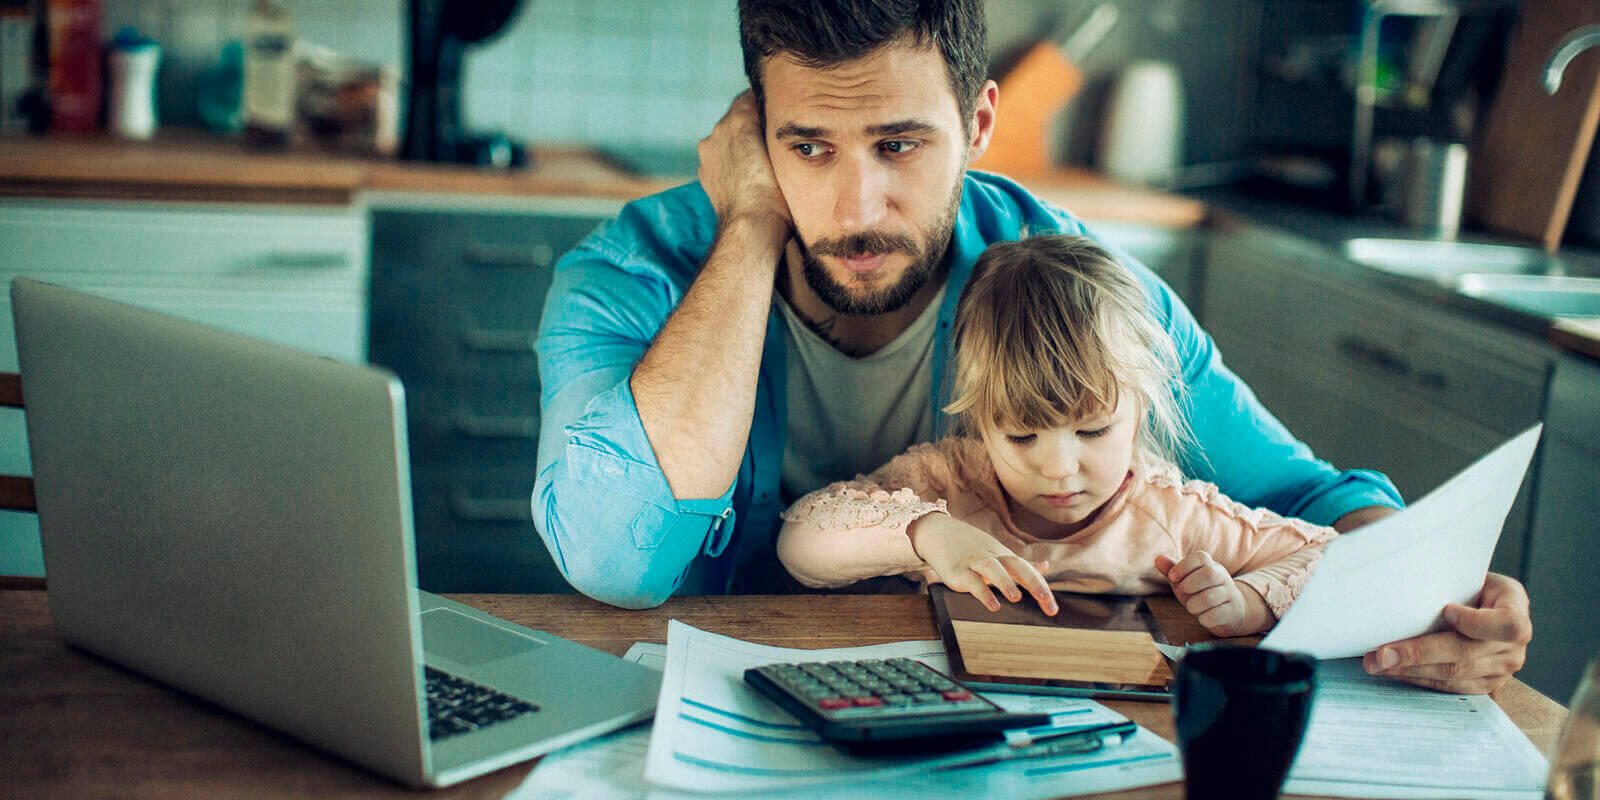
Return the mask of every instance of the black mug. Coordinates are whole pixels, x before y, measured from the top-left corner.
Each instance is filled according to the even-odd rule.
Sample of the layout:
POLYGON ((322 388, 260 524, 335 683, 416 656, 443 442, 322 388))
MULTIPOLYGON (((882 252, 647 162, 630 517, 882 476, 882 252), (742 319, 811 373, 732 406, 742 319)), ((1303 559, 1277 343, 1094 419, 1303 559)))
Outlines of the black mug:
POLYGON ((1315 660, 1307 655, 1240 646, 1207 644, 1192 647, 1178 663, 1173 709, 1177 739, 1182 753, 1187 800, 1274 798, 1282 787, 1305 733, 1312 706, 1315 684, 1315 660))

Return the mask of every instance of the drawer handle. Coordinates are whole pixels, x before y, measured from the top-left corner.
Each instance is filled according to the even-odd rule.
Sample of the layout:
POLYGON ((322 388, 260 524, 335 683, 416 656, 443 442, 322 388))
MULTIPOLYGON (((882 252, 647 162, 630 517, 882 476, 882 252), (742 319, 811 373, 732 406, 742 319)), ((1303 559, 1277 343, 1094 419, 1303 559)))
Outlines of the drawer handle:
POLYGON ((463 333, 464 345, 470 350, 478 352, 503 353, 527 353, 534 352, 534 344, 537 337, 536 332, 525 330, 472 329, 463 333))
POLYGON ((554 261, 555 253, 552 247, 542 243, 524 247, 511 247, 484 245, 474 243, 468 245, 465 252, 465 259, 474 266, 511 269, 540 269, 549 267, 554 261))
POLYGON ((454 420, 456 431, 461 435, 473 438, 496 439, 537 439, 539 428, 539 417, 531 415, 513 415, 499 416, 462 413, 457 415, 454 420))
POLYGON ((279 251, 269 253, 262 258, 261 265, 267 269, 343 269, 349 266, 350 262, 347 252, 297 252, 279 251))
POLYGON ((457 518, 465 521, 482 522, 532 522, 531 491, 528 498, 487 498, 475 497, 463 492, 452 492, 450 505, 453 515, 457 518))
POLYGON ((1367 342, 1359 338, 1346 336, 1337 340, 1337 349, 1353 359, 1369 364, 1390 375, 1402 376, 1411 373, 1411 367, 1405 360, 1383 346, 1367 342))

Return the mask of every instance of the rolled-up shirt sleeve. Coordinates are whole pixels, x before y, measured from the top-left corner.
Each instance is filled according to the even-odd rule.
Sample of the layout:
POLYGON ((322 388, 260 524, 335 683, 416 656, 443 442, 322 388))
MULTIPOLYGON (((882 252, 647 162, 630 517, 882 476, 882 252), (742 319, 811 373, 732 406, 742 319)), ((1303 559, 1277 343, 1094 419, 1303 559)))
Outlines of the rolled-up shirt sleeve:
POLYGON ((677 302, 679 295, 663 277, 621 269, 598 252, 581 246, 559 262, 543 312, 537 350, 542 388, 538 472, 531 503, 536 527, 560 571, 577 590, 603 602, 627 608, 653 607, 665 601, 683 582, 691 563, 699 554, 720 555, 733 529, 732 486, 719 499, 675 500, 642 426, 629 383, 633 368, 677 302))

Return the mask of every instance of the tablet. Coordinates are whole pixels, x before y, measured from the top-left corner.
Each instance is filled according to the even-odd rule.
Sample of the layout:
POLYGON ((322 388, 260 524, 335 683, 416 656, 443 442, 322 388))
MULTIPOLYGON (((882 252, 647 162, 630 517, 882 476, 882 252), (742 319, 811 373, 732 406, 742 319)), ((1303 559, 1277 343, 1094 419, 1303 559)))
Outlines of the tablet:
POLYGON ((996 592, 1001 608, 992 613, 970 594, 950 590, 942 584, 932 584, 930 596, 954 679, 982 690, 992 691, 1167 701, 1171 697, 1172 673, 1166 660, 1154 644, 1167 642, 1143 598, 1109 595, 1094 595, 1054 591, 1060 610, 1056 616, 1045 616, 1031 596, 1024 593, 1022 602, 1010 603, 996 592))

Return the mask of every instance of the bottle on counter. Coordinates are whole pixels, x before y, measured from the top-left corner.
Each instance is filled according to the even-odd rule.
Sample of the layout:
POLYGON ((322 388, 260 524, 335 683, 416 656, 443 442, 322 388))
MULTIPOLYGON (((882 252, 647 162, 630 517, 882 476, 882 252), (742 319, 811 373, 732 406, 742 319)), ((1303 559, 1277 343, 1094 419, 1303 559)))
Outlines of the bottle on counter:
POLYGON ((1569 706, 1569 715, 1557 746, 1547 783, 1546 796, 1549 800, 1595 800, 1597 796, 1597 781, 1600 777, 1600 654, 1588 665, 1569 706))
POLYGON ((98 126, 102 101, 101 40, 104 10, 101 0, 49 0, 46 9, 49 38, 49 95, 51 110, 51 129, 55 131, 81 133, 94 131, 98 126))
POLYGON ((246 143, 257 146, 280 147, 287 145, 294 118, 296 73, 294 22, 292 12, 268 0, 255 0, 248 23, 245 43, 243 104, 246 143))
POLYGON ((129 139, 150 139, 157 128, 155 93, 156 89, 156 76, 162 52, 158 44, 130 27, 122 29, 112 41, 108 58, 111 79, 108 106, 108 128, 117 136, 129 139))

